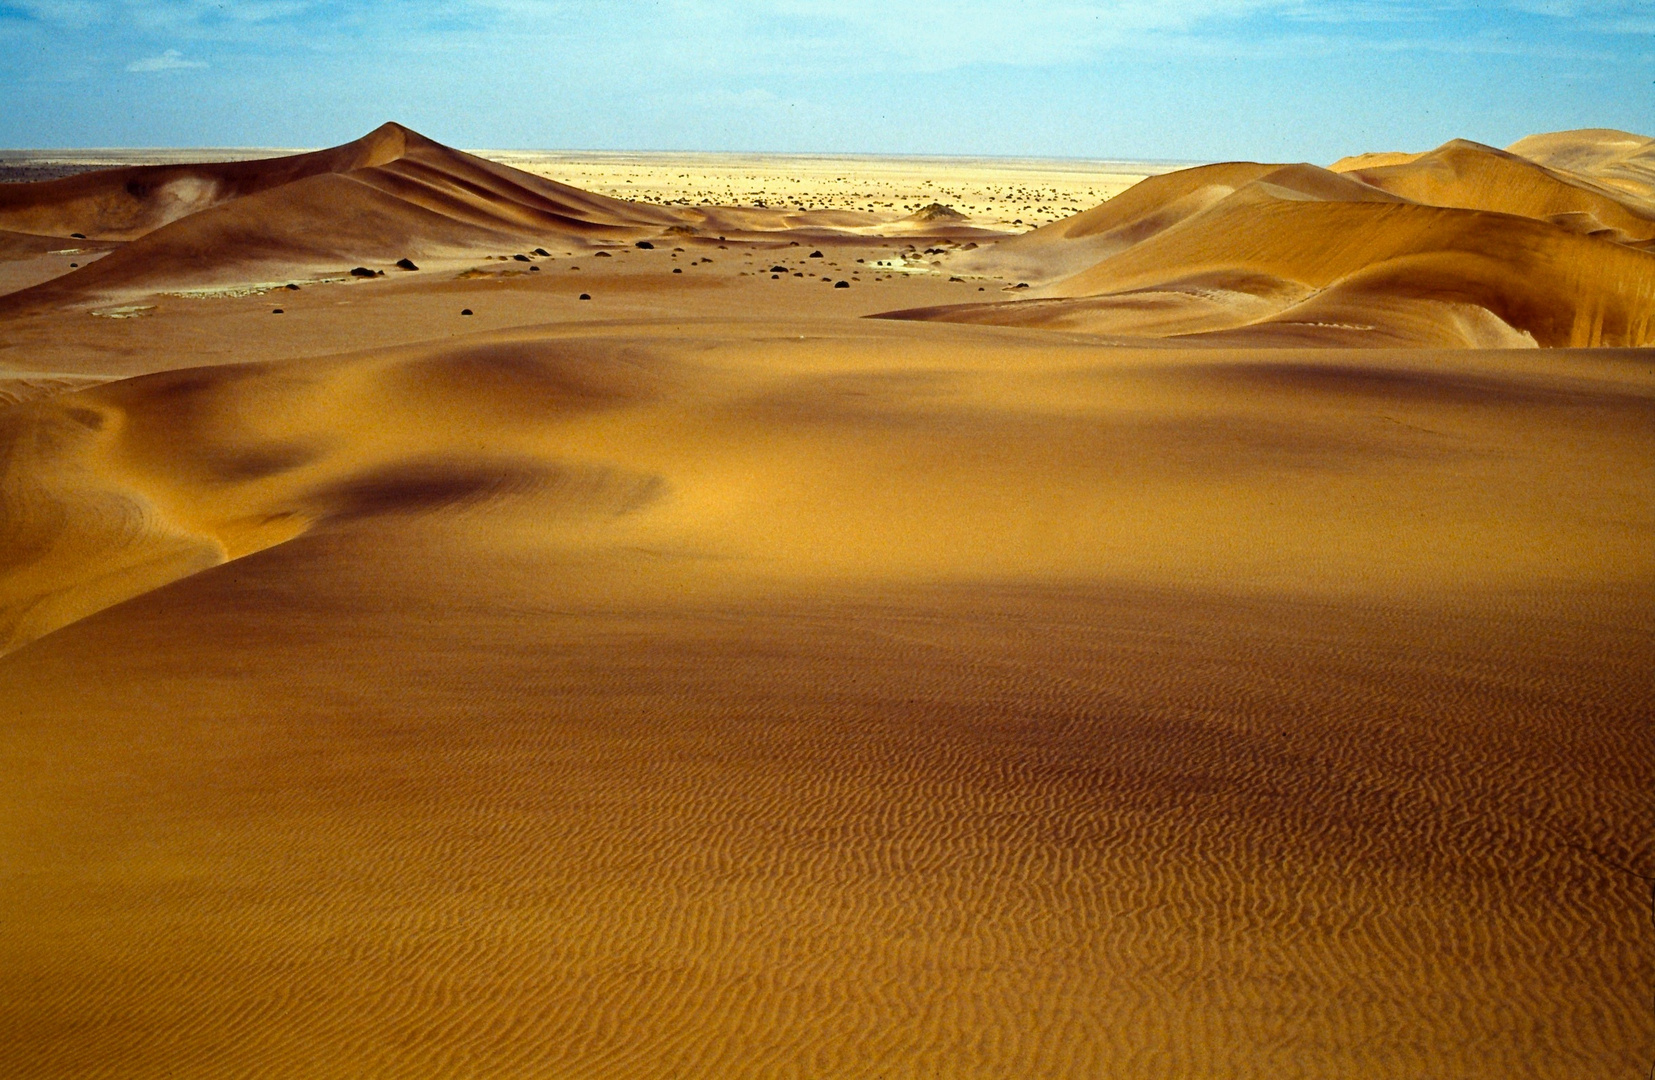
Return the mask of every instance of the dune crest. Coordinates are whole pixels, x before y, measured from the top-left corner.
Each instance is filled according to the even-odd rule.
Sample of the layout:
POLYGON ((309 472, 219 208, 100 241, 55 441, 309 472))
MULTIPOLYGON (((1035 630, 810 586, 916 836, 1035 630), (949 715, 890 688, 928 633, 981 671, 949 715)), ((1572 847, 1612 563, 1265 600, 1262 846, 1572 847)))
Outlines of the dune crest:
POLYGON ((664 206, 606 197, 449 148, 393 122, 357 140, 332 149, 288 157, 213 164, 139 166, 98 171, 47 182, 0 185, 0 229, 32 237, 82 237, 112 253, 41 284, 0 295, 0 314, 78 303, 107 302, 164 291, 227 287, 346 272, 357 262, 386 267, 403 258, 463 257, 548 244, 584 249, 676 234, 817 239, 890 235, 907 238, 994 239, 1004 234, 972 226, 958 213, 898 216, 856 211, 813 211, 758 207, 664 206))
POLYGON ((1655 204, 1655 138, 1611 129, 1581 129, 1529 136, 1509 146, 1507 151, 1545 166, 1587 177, 1651 204, 1655 204))
MULTIPOLYGON (((1516 153, 1457 140, 1429 153, 1345 159, 1333 169, 1232 162, 1149 178, 1108 203, 999 245, 960 264, 971 270, 1017 279, 1035 288, 1015 301, 891 312, 889 318, 1049 327, 1121 336, 1173 337, 1194 343, 1276 345, 1480 347, 1643 346, 1655 338, 1655 209, 1596 177, 1538 163, 1516 153), (1214 289, 1212 283, 1241 281, 1252 286, 1214 289)), ((1637 157, 1639 143, 1616 161, 1637 157)))

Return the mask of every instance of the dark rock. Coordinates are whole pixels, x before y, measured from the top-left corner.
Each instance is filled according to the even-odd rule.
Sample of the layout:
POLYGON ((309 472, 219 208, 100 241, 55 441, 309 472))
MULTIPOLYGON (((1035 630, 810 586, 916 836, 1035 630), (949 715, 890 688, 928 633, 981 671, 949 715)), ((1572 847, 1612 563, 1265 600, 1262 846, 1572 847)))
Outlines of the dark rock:
POLYGON ((349 274, 354 277, 369 278, 376 276, 376 271, 363 267, 354 267, 349 274))
POLYGON ((399 268, 408 271, 414 271, 419 269, 418 266, 409 259, 405 257, 398 260, 395 265, 399 268))
POLYGON ((529 269, 532 272, 540 272, 540 267, 536 265, 531 265, 529 269))
POLYGON ((587 293, 583 293, 579 295, 579 299, 583 301, 587 301, 591 300, 591 295, 587 293))
POLYGON ((786 267, 779 265, 774 265, 770 268, 770 272, 775 273, 784 273, 788 272, 786 267))
POLYGON ((639 249, 649 250, 653 250, 654 246, 652 242, 646 241, 637 241, 634 246, 639 249))
POLYGON ((75 232, 70 234, 71 238, 78 239, 86 239, 86 235, 79 232, 75 232))
POLYGON ((293 283, 289 283, 284 287, 290 291, 299 291, 301 287, 297 284, 293 283))
POLYGON ((595 253, 594 257, 608 258, 612 257, 610 253, 606 251, 600 251, 595 253))
POLYGON ((463 316, 469 316, 473 315, 473 311, 469 308, 465 308, 459 313, 463 316))
POLYGON ((811 253, 808 257, 811 258, 823 258, 825 257, 822 251, 816 250, 811 253))
POLYGON ((533 254, 543 257, 549 257, 550 253, 543 248, 535 248, 533 254))
POLYGON ((682 268, 674 268, 672 273, 677 274, 682 274, 682 268))
POLYGON ((283 314, 284 310, 281 308, 275 308, 272 310, 272 314, 283 314))
POLYGON ((516 254, 512 257, 514 261, 528 262, 532 261, 527 255, 521 254, 516 254))
POLYGON ((835 289, 844 288, 848 289, 850 285, 848 281, 841 280, 834 284, 835 289))

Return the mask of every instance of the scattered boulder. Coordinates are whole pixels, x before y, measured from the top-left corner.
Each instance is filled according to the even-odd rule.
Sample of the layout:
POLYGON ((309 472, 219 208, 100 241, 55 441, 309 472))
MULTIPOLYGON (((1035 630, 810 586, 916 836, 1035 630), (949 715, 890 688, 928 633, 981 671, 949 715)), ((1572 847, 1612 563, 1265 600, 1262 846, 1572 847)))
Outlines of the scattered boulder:
POLYGON ((825 257, 823 252, 819 250, 815 250, 807 257, 812 258, 823 258, 825 257))
POLYGON ((354 268, 349 272, 352 277, 371 278, 377 276, 377 272, 368 268, 359 266, 354 268))
POLYGON ((473 315, 473 309, 465 308, 459 313, 463 316, 469 316, 473 315))
POLYGON ((951 220, 965 220, 967 216, 949 206, 935 202, 933 202, 911 216, 911 220, 924 221, 951 220))
POLYGON ((645 240, 640 240, 635 243, 635 247, 639 249, 649 250, 653 250, 654 246, 652 242, 645 240))
POLYGON ((835 283, 834 288, 839 289, 848 289, 850 286, 849 281, 841 280, 835 283))
POLYGON ((531 265, 529 269, 532 272, 539 272, 541 268, 536 265, 531 265))
POLYGON ((533 252, 533 254, 543 257, 550 257, 550 253, 546 249, 537 247, 533 252))
POLYGON ((672 273, 677 274, 682 274, 682 268, 674 268, 672 273))
POLYGON ((579 295, 579 300, 586 301, 591 300, 591 295, 587 293, 583 293, 579 295))
POLYGON ((280 315, 284 313, 284 309, 280 308, 276 308, 272 309, 272 314, 280 315))
POLYGON ((285 287, 286 290, 291 291, 300 291, 300 286, 295 283, 288 283, 285 287))
POLYGON ((610 253, 606 251, 599 251, 595 253, 594 257, 607 258, 612 257, 610 253))
POLYGON ((769 269, 773 273, 787 273, 788 271, 785 266, 778 265, 774 265, 769 269))
POLYGON ((530 258, 526 255, 518 253, 512 256, 514 261, 531 262, 530 258))
POLYGON ((85 234, 78 232, 74 232, 70 234, 70 238, 79 239, 85 239, 87 238, 85 234))
POLYGON ((408 271, 414 271, 419 269, 417 265, 410 259, 405 257, 398 260, 395 265, 399 268, 408 271))

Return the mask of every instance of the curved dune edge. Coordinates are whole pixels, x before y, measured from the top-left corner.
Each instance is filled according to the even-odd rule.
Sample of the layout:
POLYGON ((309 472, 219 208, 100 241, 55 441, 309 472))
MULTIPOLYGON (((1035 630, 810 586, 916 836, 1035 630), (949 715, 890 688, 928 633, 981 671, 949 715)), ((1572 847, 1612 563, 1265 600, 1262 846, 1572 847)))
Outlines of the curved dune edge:
MULTIPOLYGON (((1218 164, 1149 178, 1106 204, 957 260, 954 267, 1036 286, 1016 301, 891 312, 887 318, 1055 328, 1120 337, 1172 337, 1215 344, 1458 347, 1642 347, 1655 339, 1655 203, 1595 172, 1579 173, 1463 140, 1426 154, 1347 158, 1330 171, 1308 165, 1218 164)), ((1619 156, 1557 150, 1542 156, 1553 162, 1610 160, 1620 169, 1645 151, 1635 142, 1619 156)), ((1577 145, 1564 140, 1528 144, 1533 149, 1577 145)))
POLYGON ((629 559, 641 551, 734 589, 799 578, 926 581, 1008 576, 1041 580, 1223 581, 1234 587, 1388 590, 1563 576, 1596 582, 1634 579, 1651 571, 1646 522, 1627 523, 1559 512, 1588 493, 1629 503, 1651 410, 1647 377, 1623 365, 1552 376, 1500 367, 1492 353, 1441 351, 1265 361, 1298 341, 1286 325, 1276 351, 1121 349, 1079 343, 1055 350, 989 329, 863 324, 868 331, 752 336, 751 327, 675 324, 669 336, 638 327, 516 330, 354 357, 171 371, 30 402, 0 412, 6 563, 0 569, 0 632, 8 650, 162 584, 316 530, 376 530, 392 520, 442 524, 487 515, 467 533, 495 542, 629 559), (1544 463, 1550 439, 1569 448, 1560 463, 1544 463))
POLYGON ((230 366, 165 372, 21 404, 0 413, 0 485, 5 561, 0 564, 0 651, 9 651, 80 618, 186 576, 295 538, 318 527, 341 526, 387 516, 449 512, 535 490, 556 520, 627 512, 647 503, 656 491, 652 477, 621 475, 598 464, 565 462, 537 447, 548 425, 626 401, 649 383, 643 370, 603 353, 595 359, 576 346, 546 347, 507 333, 469 349, 408 349, 365 360, 230 366), (498 435, 480 447, 471 426, 486 418, 498 435))
POLYGON ((112 253, 51 280, 0 296, 0 314, 125 299, 168 291, 242 286, 347 272, 357 263, 390 270, 398 260, 460 258, 547 245, 582 250, 686 234, 765 239, 783 233, 802 242, 834 238, 886 236, 914 239, 993 240, 1004 234, 952 217, 707 206, 663 206, 608 198, 455 150, 396 124, 386 124, 358 141, 324 151, 281 158, 213 164, 110 169, 41 183, 5 185, 0 192, 0 231, 55 237, 59 246, 84 243, 112 253))

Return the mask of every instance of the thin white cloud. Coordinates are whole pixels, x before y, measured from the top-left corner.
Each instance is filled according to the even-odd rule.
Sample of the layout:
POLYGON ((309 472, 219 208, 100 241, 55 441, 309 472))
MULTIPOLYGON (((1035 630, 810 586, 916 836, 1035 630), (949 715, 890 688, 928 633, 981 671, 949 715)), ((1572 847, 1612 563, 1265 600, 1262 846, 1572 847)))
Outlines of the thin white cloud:
POLYGON ((106 5, 92 0, 9 0, 0 3, 0 9, 10 9, 33 19, 74 29, 80 29, 103 20, 107 14, 106 5))
POLYGON ((204 61, 184 59, 178 49, 169 49, 158 55, 134 61, 126 66, 126 71, 144 73, 188 69, 206 68, 208 64, 204 61))

